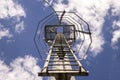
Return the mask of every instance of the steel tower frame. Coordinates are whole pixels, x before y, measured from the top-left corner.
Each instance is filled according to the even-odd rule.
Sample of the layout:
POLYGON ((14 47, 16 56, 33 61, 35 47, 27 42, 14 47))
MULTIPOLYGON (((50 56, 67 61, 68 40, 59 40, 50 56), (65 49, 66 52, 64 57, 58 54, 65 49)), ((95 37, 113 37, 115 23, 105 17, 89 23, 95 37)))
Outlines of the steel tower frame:
POLYGON ((84 68, 83 67, 75 55, 73 50, 71 49, 69 44, 67 40, 64 35, 65 34, 59 33, 57 33, 53 42, 48 53, 48 54, 44 67, 41 71, 42 72, 38 73, 38 76, 55 76, 56 80, 70 80, 71 76, 86 76, 88 75, 88 71, 84 68))
MULTIPOLYGON (((49 49, 45 63, 43 69, 38 74, 38 76, 54 76, 56 80, 70 80, 71 78, 71 76, 88 76, 88 72, 82 65, 77 57, 76 58, 75 52, 72 48, 71 46, 75 43, 76 39, 76 35, 79 35, 79 33, 82 33, 84 37, 84 34, 88 34, 90 37, 90 41, 91 41, 88 47, 89 48, 92 42, 91 34, 88 23, 85 21, 80 17, 77 14, 73 13, 74 14, 87 25, 88 29, 88 31, 83 31, 83 29, 80 30, 75 27, 77 26, 73 24, 69 24, 63 21, 62 22, 63 18, 67 20, 65 16, 64 18, 65 11, 61 12, 62 11, 59 11, 54 14, 53 16, 53 13, 47 16, 46 18, 39 22, 35 35, 34 40, 36 47, 40 54, 39 48, 37 42, 37 40, 44 38, 43 40, 46 41, 44 42, 46 45, 46 42, 48 46, 50 46, 49 49), (45 24, 46 21, 44 20, 48 18, 48 17, 52 17, 51 18, 56 15, 57 14, 58 18, 58 22, 57 24, 45 24), (41 23, 46 25, 42 26, 44 27, 41 26, 40 30, 44 30, 39 33, 38 27, 40 26, 39 24, 43 21, 45 22, 41 23), (63 31, 61 32, 57 32, 57 28, 61 27, 61 26, 63 27, 63 31), (60 15, 58 15, 58 13, 63 13, 60 15)), ((81 46, 83 45, 84 39, 82 43, 81 41, 81 46)), ((74 23, 76 22, 72 22, 70 21, 70 23, 74 23)), ((40 40, 40 43, 42 46, 43 42, 42 44, 40 40)), ((69 20, 71 20, 68 17, 67 17, 69 20)), ((87 49, 86 54, 88 50, 89 49, 87 49)), ((78 25, 77 27, 79 27, 78 25)), ((40 55, 41 57, 41 54, 40 55)))

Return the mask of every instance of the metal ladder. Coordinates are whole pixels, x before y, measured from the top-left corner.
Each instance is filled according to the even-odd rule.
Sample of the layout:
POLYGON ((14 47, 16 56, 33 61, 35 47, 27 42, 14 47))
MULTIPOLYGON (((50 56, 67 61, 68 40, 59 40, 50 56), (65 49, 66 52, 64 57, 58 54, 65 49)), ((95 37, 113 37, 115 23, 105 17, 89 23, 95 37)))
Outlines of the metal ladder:
POLYGON ((55 76, 56 80, 59 80, 61 75, 63 76, 63 80, 66 78, 67 75, 67 79, 70 79, 71 76, 86 76, 88 75, 88 71, 84 69, 80 62, 77 58, 70 46, 69 43, 65 37, 63 33, 57 33, 53 42, 51 46, 50 45, 50 50, 49 50, 47 58, 43 69, 42 69, 40 73, 38 73, 38 76, 55 76), (65 75, 62 75, 63 74, 65 75))

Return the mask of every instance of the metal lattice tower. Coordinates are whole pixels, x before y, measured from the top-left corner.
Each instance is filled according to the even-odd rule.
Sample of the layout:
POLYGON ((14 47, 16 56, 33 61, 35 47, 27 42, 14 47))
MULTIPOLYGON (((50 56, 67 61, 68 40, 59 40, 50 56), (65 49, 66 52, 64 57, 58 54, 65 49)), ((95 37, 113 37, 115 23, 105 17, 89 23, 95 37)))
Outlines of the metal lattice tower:
POLYGON ((39 76, 55 76, 56 80, 70 80, 71 76, 87 76, 88 74, 88 72, 84 69, 79 61, 75 55, 73 50, 70 47, 70 45, 63 33, 57 33, 53 42, 51 46, 49 51, 48 56, 43 69, 39 74, 39 76))
MULTIPOLYGON (((74 23, 76 22, 72 22, 72 19, 67 20, 67 18, 68 17, 64 16, 65 12, 66 11, 62 12, 58 12, 57 14, 58 18, 58 23, 54 24, 48 24, 47 22, 48 21, 44 21, 44 25, 43 28, 40 28, 41 32, 40 34, 39 29, 38 27, 35 36, 35 43, 38 50, 40 52, 37 44, 36 37, 40 42, 41 46, 43 43, 41 43, 42 37, 46 46, 46 43, 49 47, 49 49, 45 63, 43 69, 38 74, 38 76, 54 76, 56 80, 70 80, 71 78, 71 76, 88 76, 88 71, 83 67, 78 58, 77 56, 76 58, 75 52, 72 48, 73 44, 75 43, 77 35, 78 36, 80 36, 79 33, 90 35, 90 41, 91 39, 91 35, 88 24, 88 31, 83 31, 82 27, 81 29, 77 28, 80 26, 75 27, 77 26, 74 23), (69 23, 66 22, 68 21, 69 23), (72 24, 70 24, 71 22, 72 24), (43 29, 43 33, 42 31, 43 29), (46 24, 45 23, 46 22, 46 24)), ((49 17, 53 16, 52 15, 56 16, 53 13, 48 16, 47 16, 46 20, 49 17)), ((80 20, 84 22, 86 25, 86 22, 80 18, 80 20)), ((84 41, 85 40, 81 41, 81 45, 82 45, 84 41)), ((43 25, 43 23, 38 23, 41 24, 43 25)), ((77 14, 71 13, 75 15, 77 14)), ((90 42, 90 44, 89 47, 91 44, 90 42)), ((75 21, 74 19, 73 21, 75 21)), ((40 26, 39 24, 38 26, 40 26)))

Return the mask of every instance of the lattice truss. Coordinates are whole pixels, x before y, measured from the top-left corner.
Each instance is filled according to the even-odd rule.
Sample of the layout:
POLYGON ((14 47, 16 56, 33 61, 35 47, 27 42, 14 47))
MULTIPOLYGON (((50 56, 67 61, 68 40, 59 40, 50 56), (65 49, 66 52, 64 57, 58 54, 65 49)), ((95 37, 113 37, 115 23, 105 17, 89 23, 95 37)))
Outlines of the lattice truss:
POLYGON ((64 28, 65 28, 64 33, 66 34, 66 38, 71 38, 72 40, 72 43, 71 48, 74 49, 76 55, 77 53, 78 57, 80 60, 85 58, 88 55, 86 55, 88 51, 88 49, 89 49, 92 42, 91 34, 88 23, 75 13, 73 12, 65 12, 64 17, 63 15, 62 20, 59 19, 61 19, 61 16, 63 12, 61 11, 55 11, 57 12, 53 12, 47 16, 43 19, 39 21, 36 31, 34 38, 34 42, 40 56, 40 59, 43 59, 43 57, 47 56, 49 48, 50 48, 49 42, 52 42, 54 38, 56 33, 54 33, 54 32, 58 31, 56 30, 58 27, 62 27, 60 26, 61 24, 64 28), (51 33, 50 35, 52 35, 47 37, 49 38, 50 36, 52 40, 48 40, 45 38, 46 34, 45 29, 48 27, 46 26, 52 27, 48 29, 50 31, 47 31, 48 34, 51 33), (60 25, 60 21, 61 21, 61 23, 60 25), (73 37, 75 39, 72 39, 73 37), (45 41, 47 40, 48 42, 45 41), (53 30, 53 34, 52 33, 53 30))
POLYGON ((40 55, 41 60, 42 59, 45 57, 47 57, 45 61, 45 64, 42 70, 41 71, 38 75, 41 76, 55 76, 56 79, 65 79, 66 77, 70 79, 71 76, 87 76, 88 74, 87 70, 82 66, 78 58, 77 56, 76 58, 76 54, 80 54, 79 58, 83 59, 88 51, 88 49, 92 43, 91 34, 88 23, 85 21, 75 13, 71 12, 67 12, 63 11, 64 12, 57 11, 56 13, 52 13, 39 22, 34 39, 35 44, 40 55), (64 77, 60 78, 60 76, 61 75, 64 77), (62 75, 63 74, 65 75, 62 75))

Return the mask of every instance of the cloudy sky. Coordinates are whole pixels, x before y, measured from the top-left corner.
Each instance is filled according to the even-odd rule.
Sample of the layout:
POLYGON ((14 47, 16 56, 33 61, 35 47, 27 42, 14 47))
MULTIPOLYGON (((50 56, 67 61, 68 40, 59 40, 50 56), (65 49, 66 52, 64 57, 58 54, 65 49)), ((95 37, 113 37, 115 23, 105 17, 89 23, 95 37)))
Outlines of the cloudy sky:
MULTIPOLYGON (((42 78, 41 77, 37 77, 37 72, 41 70, 40 64, 42 63, 43 64, 40 59, 33 40, 37 26, 38 22, 52 12, 54 12, 52 8, 42 0, 0 0, 0 80, 42 80, 42 78)), ((90 49, 86 59, 81 61, 82 63, 86 68, 89 72, 89 76, 87 77, 76 77, 76 79, 91 80, 119 80, 120 78, 119 73, 120 75, 120 69, 119 71, 120 63, 120 0, 46 0, 51 4, 56 11, 61 11, 65 10, 69 12, 73 11, 74 12, 76 13, 89 23, 92 34, 93 42, 90 49)), ((47 78, 44 78, 44 80, 47 80, 47 78)))

